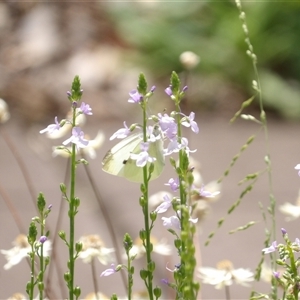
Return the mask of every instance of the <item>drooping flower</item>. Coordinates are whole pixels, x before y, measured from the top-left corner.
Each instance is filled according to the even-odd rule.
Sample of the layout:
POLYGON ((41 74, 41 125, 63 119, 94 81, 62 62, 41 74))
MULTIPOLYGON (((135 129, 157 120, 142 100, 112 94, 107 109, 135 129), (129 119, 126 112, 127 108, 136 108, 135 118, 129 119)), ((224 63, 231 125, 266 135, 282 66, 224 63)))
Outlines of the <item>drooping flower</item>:
POLYGON ((170 86, 166 88, 165 91, 166 94, 171 97, 173 95, 172 86, 170 86))
POLYGON ((155 157, 151 157, 148 152, 149 147, 149 143, 147 142, 143 143, 141 143, 141 151, 139 154, 131 153, 130 156, 131 159, 136 160, 136 165, 139 167, 143 167, 149 162, 151 163, 155 161, 156 159, 155 157))
POLYGON ((129 93, 130 99, 128 99, 128 102, 131 103, 140 103, 143 99, 143 95, 141 95, 137 90, 133 90, 129 93))
POLYGON ((162 217, 163 225, 164 226, 167 228, 169 228, 173 227, 179 230, 180 230, 181 227, 179 218, 178 217, 174 215, 175 216, 167 217, 162 217))
MULTIPOLYGON (((168 244, 166 239, 161 239, 159 242, 154 236, 150 236, 150 242, 152 243, 153 247, 153 252, 154 252, 161 255, 168 256, 172 254, 172 247, 168 244)), ((144 247, 140 238, 137 238, 134 242, 133 247, 130 249, 129 254, 130 257, 134 257, 133 256, 137 259, 142 257, 146 252, 144 247)), ((125 259, 125 254, 124 257, 125 259)))
POLYGON ((210 192, 210 191, 205 189, 203 184, 202 187, 200 189, 196 189, 193 191, 196 191, 198 193, 200 197, 207 198, 213 198, 219 195, 220 193, 220 191, 210 192))
POLYGON ((174 118, 169 116, 166 114, 163 115, 159 113, 158 116, 159 120, 159 124, 161 129, 167 138, 171 140, 175 138, 177 134, 177 124, 174 118))
POLYGON ((84 102, 82 102, 80 107, 79 110, 80 111, 84 114, 87 115, 92 115, 93 113, 92 114, 92 109, 89 104, 87 104, 84 102))
MULTIPOLYGON (((96 150, 101 147, 105 139, 105 135, 102 131, 98 131, 97 135, 94 139, 90 140, 89 141, 88 146, 85 146, 87 147, 81 149, 84 155, 88 156, 92 159, 95 159, 97 155, 96 154, 96 150)), ((66 157, 70 157, 71 153, 71 147, 53 146, 52 149, 52 153, 53 157, 59 156, 66 157)), ((78 149, 75 150, 78 152, 78 149)))
POLYGON ((167 194, 163 196, 163 200, 164 200, 155 210, 155 212, 159 213, 163 213, 167 211, 172 204, 172 198, 167 194))
POLYGON ((127 126, 125 120, 124 122, 124 128, 122 128, 116 131, 110 138, 110 140, 112 140, 116 138, 121 139, 126 138, 131 132, 130 128, 127 126))
POLYGON ((273 242, 272 242, 271 246, 266 248, 262 249, 262 253, 263 251, 265 255, 266 254, 271 253, 276 251, 278 246, 276 241, 275 241, 273 242))
POLYGON ((111 268, 109 268, 105 270, 101 273, 100 277, 104 276, 106 276, 104 277, 109 276, 117 272, 117 270, 114 265, 115 264, 111 264, 111 268))
POLYGON ((149 197, 149 207, 151 211, 156 209, 163 201, 163 197, 166 195, 168 195, 168 197, 172 197, 172 194, 166 191, 160 191, 154 194, 149 197))
POLYGON ((42 134, 46 132, 50 134, 52 134, 57 131, 61 128, 60 124, 57 119, 57 115, 55 118, 55 123, 53 124, 48 125, 45 129, 41 130, 40 133, 42 134))
POLYGON ((216 289, 220 289, 225 286, 229 286, 234 283, 239 284, 245 286, 249 286, 249 282, 254 281, 254 274, 250 270, 241 268, 237 269, 233 269, 233 264, 229 261, 225 260, 218 263, 217 269, 209 267, 200 267, 198 270, 198 277, 201 278, 203 283, 208 284, 214 285, 216 289))
POLYGON ((114 248, 106 248, 102 240, 99 236, 100 235, 84 235, 86 236, 82 236, 79 240, 82 244, 83 245, 82 250, 79 254, 79 258, 80 258, 86 263, 91 263, 91 261, 95 258, 97 258, 103 265, 107 265, 108 263, 112 261, 111 253, 115 252, 114 248))
POLYGON ((184 118, 181 120, 181 124, 186 127, 191 127, 191 128, 194 133, 198 133, 199 131, 198 124, 194 121, 195 115, 194 111, 193 113, 192 111, 189 116, 185 116, 184 114, 184 118))
POLYGON ((79 128, 81 127, 73 127, 72 131, 72 135, 69 139, 65 140, 62 144, 66 146, 67 145, 70 143, 76 144, 75 145, 79 148, 83 148, 87 146, 88 146, 89 142, 88 140, 84 139, 84 132, 79 128))
POLYGON ((168 182, 169 183, 167 183, 164 185, 170 186, 171 190, 174 192, 178 190, 180 185, 179 184, 179 178, 173 179, 175 178, 170 178, 168 182))

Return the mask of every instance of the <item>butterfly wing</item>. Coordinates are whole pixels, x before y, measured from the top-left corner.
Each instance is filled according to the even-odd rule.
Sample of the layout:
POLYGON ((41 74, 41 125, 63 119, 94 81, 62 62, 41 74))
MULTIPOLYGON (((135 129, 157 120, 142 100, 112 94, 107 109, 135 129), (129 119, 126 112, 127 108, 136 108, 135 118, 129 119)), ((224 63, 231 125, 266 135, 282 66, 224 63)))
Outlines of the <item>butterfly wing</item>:
MULTIPOLYGON (((136 167, 136 160, 130 159, 130 154, 133 153, 137 154, 141 151, 140 146, 142 141, 142 137, 141 133, 136 133, 126 138, 120 142, 116 145, 109 151, 107 153, 103 159, 102 164, 103 165, 102 169, 106 172, 116 176, 120 176, 132 181, 141 183, 143 180, 143 167, 136 167)), ((157 178, 161 173, 164 167, 165 161, 163 153, 163 143, 161 140, 157 140, 156 142, 150 143, 148 152, 151 157, 155 157, 156 159, 154 163, 154 170, 151 177, 151 180, 157 178)), ((146 164, 149 168, 150 163, 146 164)))
POLYGON ((117 144, 110 150, 106 154, 103 159, 102 164, 102 169, 106 172, 116 176, 124 177, 124 169, 125 165, 129 162, 130 153, 137 151, 140 147, 141 140, 141 134, 137 133, 129 136, 117 144))

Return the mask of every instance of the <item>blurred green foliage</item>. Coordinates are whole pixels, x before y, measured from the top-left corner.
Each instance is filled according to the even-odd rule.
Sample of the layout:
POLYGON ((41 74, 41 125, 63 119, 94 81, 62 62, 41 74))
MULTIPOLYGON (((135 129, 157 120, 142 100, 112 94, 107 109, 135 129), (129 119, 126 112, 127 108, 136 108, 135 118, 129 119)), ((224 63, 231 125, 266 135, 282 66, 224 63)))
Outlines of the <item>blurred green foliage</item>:
MULTIPOLYGON (((254 77, 252 63, 246 52, 245 38, 238 15, 238 11, 233 1, 197 1, 193 2, 185 1, 173 2, 156 2, 112 3, 106 4, 106 9, 118 30, 119 34, 127 43, 132 50, 127 58, 134 61, 140 66, 148 70, 157 78, 168 78, 173 69, 179 73, 183 70, 178 58, 183 51, 193 51, 201 57, 201 64, 194 70, 193 74, 199 82, 205 80, 206 85, 202 87, 202 98, 218 90, 218 83, 222 81, 222 86, 233 86, 242 92, 244 100, 253 94, 251 84, 254 77), (210 90, 213 86, 214 91, 205 91, 206 86, 210 90)), ((300 27, 300 1, 277 1, 263 2, 259 1, 247 2, 241 1, 245 12, 251 41, 258 59, 258 66, 265 104, 280 115, 287 118, 300 119, 300 87, 299 83, 300 71, 300 41, 299 37, 300 27)), ((193 101, 201 101, 195 95, 193 101)))

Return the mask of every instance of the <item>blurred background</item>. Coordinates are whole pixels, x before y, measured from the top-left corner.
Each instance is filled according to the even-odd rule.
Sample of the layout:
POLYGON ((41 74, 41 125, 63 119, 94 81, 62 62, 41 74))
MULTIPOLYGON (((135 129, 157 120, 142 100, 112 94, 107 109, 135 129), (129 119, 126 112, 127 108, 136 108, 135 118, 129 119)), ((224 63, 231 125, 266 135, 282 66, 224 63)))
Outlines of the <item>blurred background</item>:
MULTIPOLYGON (((1 127, 14 143, 28 169, 36 190, 44 192, 48 202, 53 204, 52 223, 56 221, 60 199, 59 183, 64 180, 66 160, 60 157, 52 158, 52 146, 60 143, 40 135, 39 131, 52 122, 55 116, 63 119, 69 110, 66 94, 75 75, 80 76, 84 93, 83 100, 92 106, 93 112, 84 130, 93 137, 102 129, 107 138, 121 126, 125 119, 129 125, 140 120, 139 109, 127 104, 128 92, 136 87, 138 75, 143 71, 149 84, 157 87, 152 105, 154 112, 171 111, 172 104, 162 91, 168 86, 171 72, 176 71, 188 86, 188 110, 196 113, 201 134, 191 137, 191 148, 197 148, 196 159, 200 161, 202 175, 205 183, 219 178, 249 136, 257 131, 258 137, 223 184, 221 197, 217 205, 212 204, 212 213, 203 224, 200 237, 203 265, 214 267, 221 259, 231 259, 236 266, 254 269, 260 258, 264 237, 264 226, 258 206, 258 200, 268 205, 267 177, 261 180, 236 215, 232 215, 209 247, 203 247, 208 233, 216 228, 216 222, 239 196, 241 189, 236 183, 247 174, 264 168, 265 140, 257 125, 239 120, 233 126, 227 123, 244 101, 252 96, 251 80, 255 79, 251 61, 246 54, 245 38, 238 12, 233 1, 201 1, 197 2, 179 1, 168 3, 135 1, 103 2, 42 2, 8 1, 0 4, 0 95, 8 104, 11 116, 8 122, 1 127), (192 51, 200 57, 200 62, 188 75, 178 57, 185 51, 192 51), (259 221, 258 225, 243 233, 228 236, 228 231, 252 220, 259 221)), ((300 1, 288 2, 254 2, 243 3, 252 44, 257 57, 264 102, 269 119, 271 155, 273 161, 274 187, 279 203, 296 201, 299 181, 293 168, 298 162, 298 139, 300 112, 300 42, 298 35, 300 28, 300 1)), ((91 166, 117 233, 121 246, 123 234, 128 231, 135 239, 142 225, 141 215, 132 221, 140 209, 138 203, 139 187, 101 172, 101 159, 113 144, 107 140, 99 150, 91 166)), ((18 209, 23 223, 27 225, 35 214, 26 185, 10 149, 3 138, 1 144, 1 184, 18 209)), ((78 238, 85 234, 98 233, 108 246, 112 247, 106 227, 84 171, 79 170, 79 195, 83 198, 79 219, 78 238)), ((16 292, 24 292, 29 273, 25 261, 5 272, 2 268, 6 260, 0 255, 0 299, 6 299, 16 292)), ((3 200, 0 204, 0 249, 8 249, 19 232, 3 200)), ((88 266, 79 263, 78 283, 82 288, 82 297, 93 291, 88 266)), ((120 279, 116 277, 101 279, 101 292, 110 296, 116 289, 124 297, 120 279)), ((202 299, 223 299, 225 294, 203 284, 202 299)), ((172 173, 168 169, 158 182, 153 183, 153 192, 161 190, 172 173)), ((161 285, 159 278, 165 277, 167 257, 159 258, 157 285, 161 285)), ((233 287, 232 299, 247 299, 249 289, 233 287)), ((296 233, 293 223, 284 223, 284 218, 278 214, 278 225, 296 233)), ((258 116, 259 106, 256 98, 246 112, 258 116)), ((159 238, 168 237, 172 246, 172 238, 161 228, 156 230, 159 238)), ((66 270, 64 260, 66 249, 61 244, 62 269, 66 270)), ((99 264, 98 273, 107 268, 99 264)), ((53 279, 53 286, 57 286, 58 279, 53 279)), ((137 290, 142 289, 142 284, 137 283, 137 290)), ((67 219, 62 225, 67 228, 67 219)))

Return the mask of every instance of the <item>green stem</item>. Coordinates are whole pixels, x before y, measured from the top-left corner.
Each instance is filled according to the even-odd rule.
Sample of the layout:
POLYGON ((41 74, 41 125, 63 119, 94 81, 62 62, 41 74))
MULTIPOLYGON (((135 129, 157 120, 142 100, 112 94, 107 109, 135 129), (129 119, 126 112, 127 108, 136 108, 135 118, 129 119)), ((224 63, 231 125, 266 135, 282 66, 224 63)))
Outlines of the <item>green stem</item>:
POLYGON ((71 167, 71 183, 70 188, 69 209, 70 234, 69 241, 69 266, 70 278, 68 283, 69 293, 69 299, 72 300, 74 299, 74 276, 75 262, 74 258, 75 238, 74 239, 75 231, 75 204, 74 206, 75 198, 75 193, 76 161, 76 146, 73 142, 72 146, 71 167))
MULTIPOLYGON (((153 275, 152 271, 149 270, 149 266, 152 261, 151 258, 151 240, 150 242, 151 230, 149 224, 149 222, 148 193, 149 182, 148 177, 148 168, 147 164, 145 165, 143 169, 144 187, 143 195, 144 199, 144 204, 143 208, 144 216, 144 220, 146 236, 146 241, 145 245, 146 251, 146 257, 148 274, 147 281, 147 286, 149 297, 150 300, 153 300, 153 290, 152 283, 153 275)), ((147 142, 147 121, 146 108, 147 107, 143 106, 143 138, 144 142, 147 142)))

